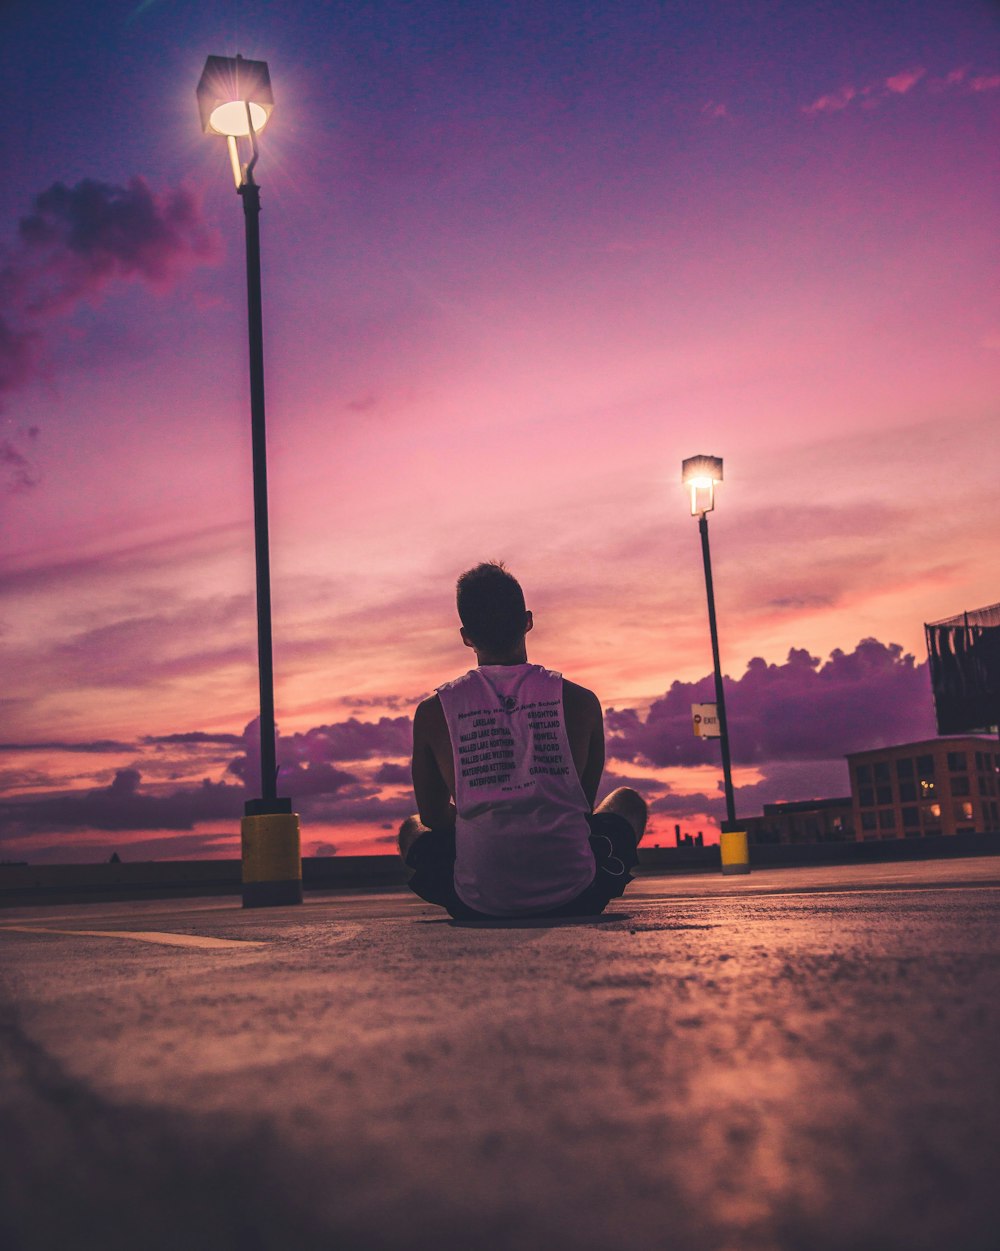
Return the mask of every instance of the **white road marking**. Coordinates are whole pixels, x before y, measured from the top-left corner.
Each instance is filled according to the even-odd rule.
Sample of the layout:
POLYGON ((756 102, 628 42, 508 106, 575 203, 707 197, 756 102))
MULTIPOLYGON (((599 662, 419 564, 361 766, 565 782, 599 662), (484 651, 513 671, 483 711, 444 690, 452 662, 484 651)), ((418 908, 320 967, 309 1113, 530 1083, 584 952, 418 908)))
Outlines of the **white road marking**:
POLYGON ((31 925, 18 925, 0 924, 0 932, 7 931, 22 933, 41 933, 116 938, 172 946, 208 949, 258 947, 268 944, 262 940, 233 940, 194 935, 149 931, 111 931, 55 928, 31 925))

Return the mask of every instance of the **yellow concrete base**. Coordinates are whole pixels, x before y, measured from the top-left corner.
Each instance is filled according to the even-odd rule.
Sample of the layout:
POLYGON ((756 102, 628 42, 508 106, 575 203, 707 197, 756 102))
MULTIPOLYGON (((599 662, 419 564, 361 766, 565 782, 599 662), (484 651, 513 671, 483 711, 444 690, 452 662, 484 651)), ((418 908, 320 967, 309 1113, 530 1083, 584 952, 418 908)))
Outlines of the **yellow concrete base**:
POLYGON ((275 813, 245 816, 241 823, 243 899, 244 906, 269 906, 302 902, 302 880, 299 819, 297 814, 275 813))
POLYGON ((746 874, 750 872, 747 835, 745 831, 723 831, 720 836, 720 849, 722 874, 746 874))

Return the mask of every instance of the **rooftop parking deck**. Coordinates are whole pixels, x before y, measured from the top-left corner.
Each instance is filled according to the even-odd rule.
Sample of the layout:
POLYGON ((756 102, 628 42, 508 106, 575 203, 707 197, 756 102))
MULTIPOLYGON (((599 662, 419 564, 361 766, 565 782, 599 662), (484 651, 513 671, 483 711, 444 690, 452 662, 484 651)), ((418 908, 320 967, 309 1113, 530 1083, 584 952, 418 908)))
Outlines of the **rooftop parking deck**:
POLYGON ((2 989, 0 1235, 16 1251, 44 1248, 384 1248, 581 1249, 631 1248, 921 1251, 994 1249, 1000 1221, 1000 1092, 996 1060, 1000 995, 1000 858, 756 871, 744 879, 707 875, 641 879, 598 921, 461 926, 399 890, 309 895, 303 907, 244 912, 233 898, 8 908, 0 915, 0 982, 2 989))

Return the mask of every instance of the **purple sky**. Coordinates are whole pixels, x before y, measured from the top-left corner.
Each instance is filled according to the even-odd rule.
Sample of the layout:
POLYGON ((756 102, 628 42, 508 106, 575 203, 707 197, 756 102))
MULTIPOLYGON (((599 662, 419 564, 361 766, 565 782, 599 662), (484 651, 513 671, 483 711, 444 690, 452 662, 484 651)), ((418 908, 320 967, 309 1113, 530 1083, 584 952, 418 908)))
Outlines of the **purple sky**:
POLYGON ((847 793, 844 752, 933 733, 922 623, 999 600, 997 236, 1000 33, 995 5, 971 0, 828 3, 393 3, 37 5, 14 1, 0 9, 8 156, 0 201, 0 858, 44 860, 232 853, 252 757, 256 692, 242 217, 222 144, 200 135, 193 91, 208 53, 267 58, 277 101, 260 159, 277 701, 283 786, 303 816, 303 849, 385 850, 412 801, 403 768, 414 701, 467 666, 451 599, 455 576, 482 558, 502 557, 521 579, 537 621, 529 655, 596 689, 608 713, 609 776, 639 783, 655 802, 654 840, 670 840, 675 822, 709 831, 720 814, 718 747, 692 738, 689 703, 709 697, 710 656, 697 532, 678 481, 681 458, 703 452, 724 456, 726 477, 710 527, 740 811, 774 800, 847 793))

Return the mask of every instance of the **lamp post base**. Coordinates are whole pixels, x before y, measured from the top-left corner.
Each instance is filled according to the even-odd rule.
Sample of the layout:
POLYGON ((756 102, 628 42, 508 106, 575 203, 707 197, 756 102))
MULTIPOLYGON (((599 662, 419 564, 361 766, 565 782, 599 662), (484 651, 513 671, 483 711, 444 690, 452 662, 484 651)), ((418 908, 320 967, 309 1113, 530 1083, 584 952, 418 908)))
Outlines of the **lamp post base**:
POLYGON ((303 903, 299 819, 297 814, 283 811, 250 814, 243 817, 241 824, 242 862, 242 899, 244 907, 279 906, 303 903))
POLYGON ((749 874, 750 870, 747 833, 737 822, 723 822, 720 837, 720 848, 721 870, 724 875, 749 874))

